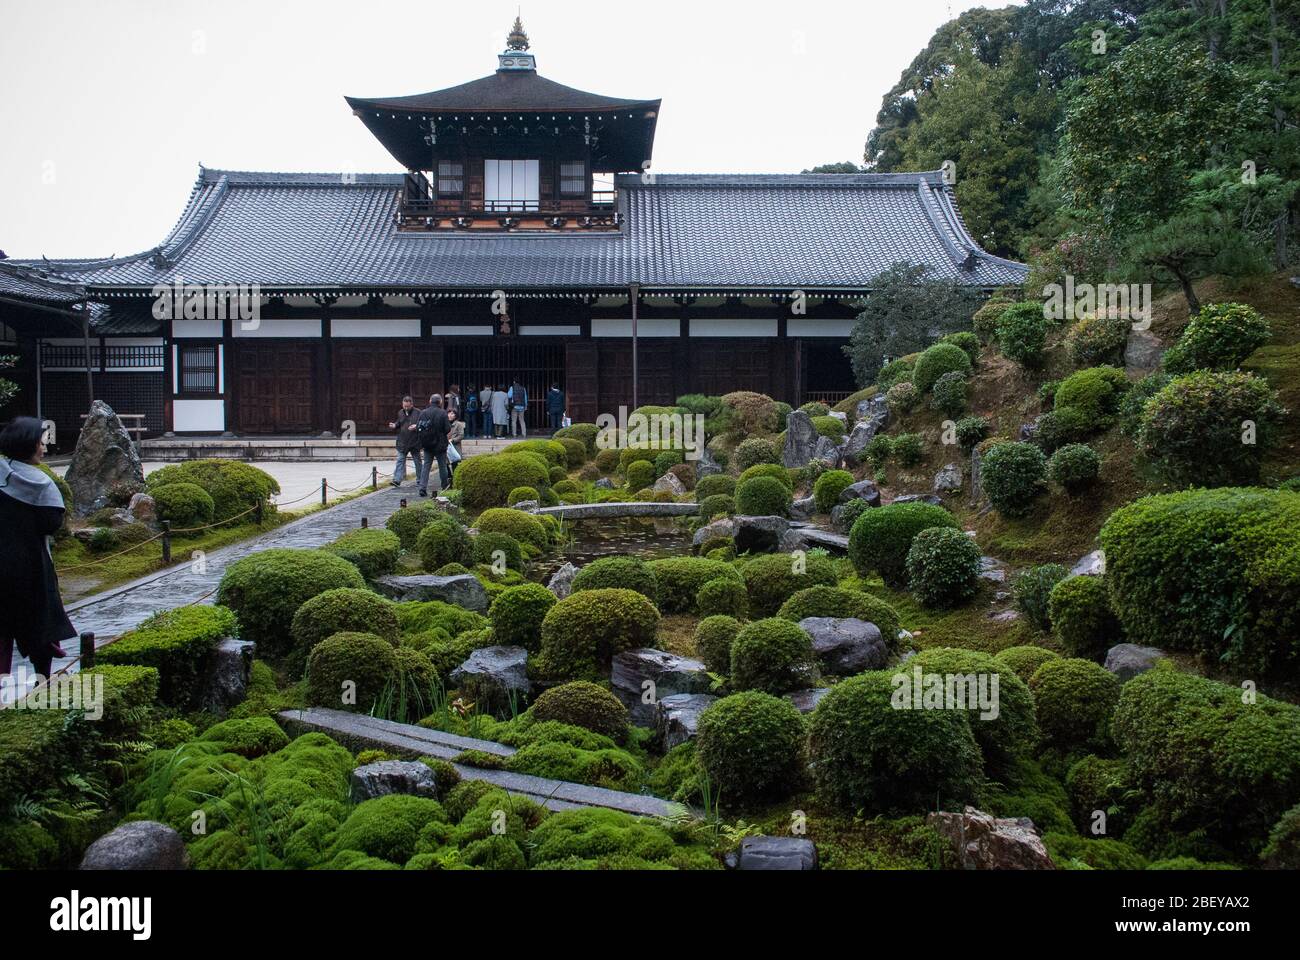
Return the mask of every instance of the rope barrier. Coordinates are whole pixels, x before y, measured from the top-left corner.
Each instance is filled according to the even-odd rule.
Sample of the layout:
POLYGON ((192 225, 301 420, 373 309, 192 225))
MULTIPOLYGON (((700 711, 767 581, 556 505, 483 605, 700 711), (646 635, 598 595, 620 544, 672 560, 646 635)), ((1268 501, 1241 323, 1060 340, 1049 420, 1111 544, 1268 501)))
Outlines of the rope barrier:
POLYGON ((86 567, 97 566, 117 557, 121 556, 140 548, 162 537, 163 533, 161 532, 147 539, 118 552, 94 561, 81 564, 76 564, 61 568, 56 568, 55 573, 57 574, 72 570, 81 569, 86 567))

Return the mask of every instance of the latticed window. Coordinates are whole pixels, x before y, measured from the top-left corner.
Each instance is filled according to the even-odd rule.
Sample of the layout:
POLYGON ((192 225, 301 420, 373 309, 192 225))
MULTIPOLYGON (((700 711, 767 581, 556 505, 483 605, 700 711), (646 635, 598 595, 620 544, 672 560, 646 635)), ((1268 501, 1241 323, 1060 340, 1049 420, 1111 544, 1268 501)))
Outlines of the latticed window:
POLYGON ((214 394, 218 393, 217 374, 217 348, 214 344, 205 346, 183 346, 178 350, 180 394, 214 394))
POLYGON ((463 164, 459 162, 442 161, 438 162, 437 178, 437 192, 440 197, 454 198, 462 196, 464 183, 463 176, 463 164))
POLYGON ((560 191, 562 195, 571 196, 580 196, 586 193, 586 164, 581 161, 566 161, 560 163, 560 191))

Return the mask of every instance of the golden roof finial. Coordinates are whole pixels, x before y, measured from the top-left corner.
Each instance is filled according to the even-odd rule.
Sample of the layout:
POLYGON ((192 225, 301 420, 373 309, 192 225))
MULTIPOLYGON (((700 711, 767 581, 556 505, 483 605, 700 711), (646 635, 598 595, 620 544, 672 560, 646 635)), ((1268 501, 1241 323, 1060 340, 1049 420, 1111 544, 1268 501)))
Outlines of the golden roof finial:
POLYGON ((507 48, 516 51, 524 51, 529 49, 529 40, 522 23, 521 16, 517 15, 512 28, 507 39, 507 48))

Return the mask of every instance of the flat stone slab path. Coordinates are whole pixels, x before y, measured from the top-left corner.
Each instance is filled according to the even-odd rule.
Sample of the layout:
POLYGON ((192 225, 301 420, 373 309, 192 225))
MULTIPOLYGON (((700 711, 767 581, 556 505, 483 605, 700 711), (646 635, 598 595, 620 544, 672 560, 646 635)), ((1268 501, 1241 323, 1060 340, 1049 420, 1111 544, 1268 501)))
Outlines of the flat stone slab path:
MULTIPOLYGON (((378 748, 407 757, 431 756, 449 761, 466 750, 477 750, 503 757, 513 755, 515 749, 498 743, 464 737, 409 724, 404 724, 354 713, 321 708, 310 708, 305 710, 287 710, 279 714, 281 722, 292 734, 315 731, 325 733, 350 749, 378 748)), ((457 763, 453 764, 462 778, 487 782, 554 810, 602 807, 640 816, 676 816, 688 811, 686 806, 654 797, 589 786, 502 770, 484 769, 457 763)))
MULTIPOLYGON (((201 564, 197 559, 176 565, 68 605, 67 613, 77 631, 95 633, 97 647, 137 626, 155 612, 189 604, 215 602, 215 592, 228 565, 244 556, 270 548, 315 548, 327 544, 346 531, 359 528, 362 516, 374 527, 382 527, 387 518, 400 507, 400 501, 420 502, 412 483, 392 489, 382 479, 379 490, 312 513, 256 537, 209 552, 201 564)), ((80 641, 74 638, 63 645, 69 657, 54 661, 55 672, 70 665, 80 654, 80 641)), ((173 544, 174 556, 181 559, 189 552, 182 539, 173 544)), ((30 671, 30 663, 16 655, 14 670, 30 671)))

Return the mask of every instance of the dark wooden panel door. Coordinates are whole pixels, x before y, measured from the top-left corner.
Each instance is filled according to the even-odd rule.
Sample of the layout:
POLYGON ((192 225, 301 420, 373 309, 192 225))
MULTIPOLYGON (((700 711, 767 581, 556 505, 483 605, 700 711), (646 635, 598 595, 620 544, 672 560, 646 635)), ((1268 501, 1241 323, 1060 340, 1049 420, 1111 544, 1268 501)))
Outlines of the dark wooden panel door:
POLYGON ((333 345, 334 388, 340 421, 353 421, 359 434, 384 434, 404 395, 410 394, 418 407, 424 407, 434 389, 441 389, 442 373, 440 351, 430 344, 417 341, 358 341, 334 340, 333 345))
POLYGON ((772 357, 773 349, 784 349, 784 344, 772 339, 754 340, 700 338, 689 341, 691 392, 720 395, 736 391, 753 391, 767 394, 781 399, 784 392, 779 382, 773 382, 772 357))
POLYGON ((576 340, 566 343, 566 399, 569 414, 574 423, 582 422, 593 423, 600 412, 607 412, 600 407, 599 383, 599 353, 596 344, 591 340, 580 341, 576 340))
POLYGON ((245 341, 236 343, 238 392, 237 430, 242 433, 307 433, 313 430, 316 418, 314 342, 245 341))

